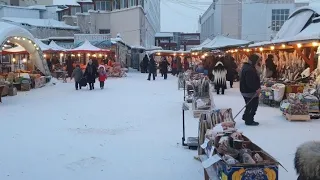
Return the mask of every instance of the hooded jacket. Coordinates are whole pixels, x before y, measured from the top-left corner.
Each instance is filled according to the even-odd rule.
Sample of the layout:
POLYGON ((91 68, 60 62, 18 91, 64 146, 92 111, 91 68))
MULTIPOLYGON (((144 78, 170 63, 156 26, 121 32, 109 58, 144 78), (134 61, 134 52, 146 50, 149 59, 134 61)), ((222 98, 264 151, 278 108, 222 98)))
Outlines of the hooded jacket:
POLYGON ((212 73, 214 77, 213 76, 213 81, 215 86, 221 86, 225 87, 226 85, 226 79, 227 71, 222 62, 218 61, 220 62, 217 62, 217 63, 213 69, 212 73))

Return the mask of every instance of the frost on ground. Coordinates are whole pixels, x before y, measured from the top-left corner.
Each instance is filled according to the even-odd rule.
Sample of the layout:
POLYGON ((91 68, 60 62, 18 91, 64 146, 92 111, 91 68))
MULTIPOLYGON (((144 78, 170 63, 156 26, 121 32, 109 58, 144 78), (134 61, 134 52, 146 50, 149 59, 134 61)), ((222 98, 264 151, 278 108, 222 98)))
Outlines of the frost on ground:
MULTIPOLYGON (((182 126, 181 109, 183 98, 183 92, 177 90, 177 79, 169 74, 167 82, 159 77, 156 81, 146 81, 146 74, 134 73, 129 73, 128 77, 120 79, 108 79, 104 90, 99 90, 96 82, 96 90, 90 91, 86 88, 75 92, 73 83, 56 83, 56 85, 33 90, 29 92, 19 92, 18 96, 12 97, 4 97, 3 102, 0 106, 1 121, 0 132, 0 179, 17 180, 36 180, 40 179, 53 180, 60 180, 70 179, 85 180, 92 179, 97 180, 112 179, 123 180, 132 179, 147 180, 151 179, 158 180, 190 180, 203 179, 203 170, 200 163, 193 158, 197 153, 181 147, 182 126)), ((241 114, 237 119, 237 127, 253 141, 259 145, 276 158, 287 168, 289 173, 280 168, 280 179, 296 179, 293 163, 294 152, 299 144, 309 140, 316 140, 319 135, 317 131, 320 127, 320 119, 309 122, 288 122, 281 115, 279 108, 259 107, 256 118, 261 123, 259 127, 246 127, 241 119, 241 114)), ((244 104, 237 88, 226 90, 226 95, 215 96, 215 103, 218 108, 232 107, 234 116, 244 104)), ((191 110, 186 113, 186 129, 187 137, 197 135, 198 122, 192 116, 191 110)))

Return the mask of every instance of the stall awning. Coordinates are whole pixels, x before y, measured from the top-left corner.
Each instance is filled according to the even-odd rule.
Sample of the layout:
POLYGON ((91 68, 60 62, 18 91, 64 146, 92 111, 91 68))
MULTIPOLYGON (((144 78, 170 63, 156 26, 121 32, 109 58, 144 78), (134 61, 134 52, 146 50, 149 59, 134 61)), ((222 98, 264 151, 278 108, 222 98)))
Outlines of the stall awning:
POLYGON ((7 53, 11 54, 16 53, 22 54, 20 53, 27 53, 27 51, 22 46, 18 46, 13 48, 3 50, 3 52, 2 50, 3 54, 7 53))
POLYGON ((211 42, 211 39, 207 38, 206 40, 201 43, 201 44, 196 46, 192 48, 191 47, 191 51, 201 51, 203 46, 204 46, 211 42))
POLYGON ((246 46, 250 44, 251 42, 246 40, 242 40, 236 39, 231 38, 219 35, 220 36, 217 36, 212 40, 208 43, 202 47, 202 50, 211 50, 225 48, 231 47, 246 46))
POLYGON ((53 51, 53 49, 48 45, 44 43, 40 40, 39 39, 35 39, 35 42, 40 48, 43 52, 49 51, 53 51))
POLYGON ((58 45, 53 41, 51 41, 49 45, 50 47, 53 51, 66 51, 66 49, 58 45))
POLYGON ((68 50, 68 52, 95 52, 108 51, 110 50, 101 49, 92 45, 87 39, 82 45, 76 48, 68 50))

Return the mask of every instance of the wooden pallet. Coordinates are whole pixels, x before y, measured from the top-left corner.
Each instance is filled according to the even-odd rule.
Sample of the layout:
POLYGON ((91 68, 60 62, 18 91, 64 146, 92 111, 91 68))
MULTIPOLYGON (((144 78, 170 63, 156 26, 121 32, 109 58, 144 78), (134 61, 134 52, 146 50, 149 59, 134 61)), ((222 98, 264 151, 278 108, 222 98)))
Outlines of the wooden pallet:
POLYGON ((307 121, 311 120, 310 115, 294 115, 286 114, 285 116, 288 121, 307 121))

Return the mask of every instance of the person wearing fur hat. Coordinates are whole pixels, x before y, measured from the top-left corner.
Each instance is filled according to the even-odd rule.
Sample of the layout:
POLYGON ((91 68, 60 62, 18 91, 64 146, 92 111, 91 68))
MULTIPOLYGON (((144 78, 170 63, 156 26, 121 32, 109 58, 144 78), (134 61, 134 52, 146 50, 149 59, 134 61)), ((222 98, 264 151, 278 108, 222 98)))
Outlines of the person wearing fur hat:
POLYGON ((299 146, 296 151, 294 160, 294 164, 296 171, 299 176, 298 176, 297 180, 320 180, 320 142, 318 141, 309 141, 311 142, 306 142, 299 146))
POLYGON ((213 76, 213 81, 217 94, 220 94, 220 88, 223 95, 226 88, 226 81, 227 69, 226 69, 221 61, 219 61, 219 63, 218 61, 213 69, 212 73, 214 77, 213 76))
POLYGON ((256 113, 258 107, 259 101, 259 96, 261 91, 260 87, 260 78, 257 71, 257 67, 261 66, 261 58, 260 56, 256 54, 253 54, 249 56, 249 61, 243 64, 240 76, 240 91, 244 99, 246 104, 246 108, 242 118, 245 122, 246 125, 251 126, 255 126, 259 125, 259 123, 254 121, 254 117, 256 113))

